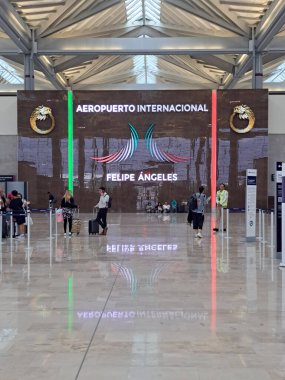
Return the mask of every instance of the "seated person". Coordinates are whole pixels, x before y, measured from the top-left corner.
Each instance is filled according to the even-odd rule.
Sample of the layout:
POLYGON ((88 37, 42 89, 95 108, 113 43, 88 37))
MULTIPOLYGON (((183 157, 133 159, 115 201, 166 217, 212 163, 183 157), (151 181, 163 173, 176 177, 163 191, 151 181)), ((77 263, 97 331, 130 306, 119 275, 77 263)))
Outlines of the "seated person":
POLYGON ((158 213, 162 213, 163 212, 163 208, 161 203, 159 201, 158 203, 155 207, 156 212, 158 213))
POLYGON ((153 212, 152 211, 152 207, 151 202, 148 202, 145 208, 145 211, 149 213, 153 212))
POLYGON ((169 202, 164 202, 163 207, 163 212, 165 213, 169 213, 170 211, 170 204, 167 203, 169 202))
POLYGON ((177 212, 177 202, 174 198, 173 200, 171 200, 170 204, 171 208, 171 212, 177 212))

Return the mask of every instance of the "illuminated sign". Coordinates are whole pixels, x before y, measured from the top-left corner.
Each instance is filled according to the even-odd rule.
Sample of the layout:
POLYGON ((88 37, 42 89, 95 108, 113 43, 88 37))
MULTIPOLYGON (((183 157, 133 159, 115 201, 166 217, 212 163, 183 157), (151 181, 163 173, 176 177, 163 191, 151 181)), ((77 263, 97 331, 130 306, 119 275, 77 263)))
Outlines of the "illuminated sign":
MULTIPOLYGON (((133 125, 129 121, 128 125, 130 129, 131 133, 131 137, 128 141, 123 148, 106 156, 92 157, 90 158, 100 163, 112 163, 124 161, 132 157, 138 145, 139 135, 137 131, 133 125)), ((159 161, 166 162, 176 163, 189 162, 191 156, 178 156, 171 153, 168 153, 159 148, 156 141, 153 141, 153 130, 156 125, 153 122, 147 130, 145 136, 145 141, 147 149, 150 153, 152 157, 159 161)), ((134 178, 130 180, 135 180, 134 178)), ((151 180, 156 180, 155 178, 151 180)))
POLYGON ((169 174, 161 173, 145 173, 141 172, 137 177, 135 173, 107 173, 106 178, 107 181, 120 182, 131 181, 145 182, 145 181, 149 182, 154 181, 167 181, 174 182, 178 180, 178 175, 175 173, 167 173, 169 174))
POLYGON ((147 148, 151 154, 151 156, 159 161, 171 162, 174 163, 189 162, 190 158, 189 156, 179 156, 172 154, 166 152, 160 149, 155 141, 153 141, 153 130, 155 126, 156 125, 152 123, 148 129, 145 136, 145 140, 146 142, 147 148))
POLYGON ((96 105, 88 104, 78 105, 76 108, 76 113, 105 113, 132 113, 136 112, 141 113, 154 113, 189 112, 209 112, 206 104, 151 104, 146 105, 136 104, 138 105, 130 104, 112 104, 104 105, 94 104, 96 105))
POLYGON ((134 127, 131 123, 127 123, 131 131, 131 137, 128 141, 126 145, 118 151, 111 154, 107 156, 97 157, 92 157, 90 158, 100 163, 111 163, 124 161, 132 156, 134 152, 137 148, 139 137, 138 133, 134 127))
POLYGON ((163 251, 176 251, 179 245, 175 244, 107 244, 106 249, 107 252, 114 253, 142 253, 146 252, 163 251))

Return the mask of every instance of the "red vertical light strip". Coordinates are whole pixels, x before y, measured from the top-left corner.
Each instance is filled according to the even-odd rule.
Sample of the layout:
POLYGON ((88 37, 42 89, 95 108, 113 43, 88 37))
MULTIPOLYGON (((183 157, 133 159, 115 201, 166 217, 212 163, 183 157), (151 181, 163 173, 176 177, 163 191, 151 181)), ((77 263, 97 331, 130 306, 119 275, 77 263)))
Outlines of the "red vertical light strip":
POLYGON ((212 230, 215 226, 215 217, 213 214, 211 217, 211 333, 215 335, 216 329, 216 313, 217 309, 216 302, 216 236, 212 231, 212 230))
POLYGON ((214 210, 216 206, 216 188, 217 166, 217 92, 216 90, 212 90, 212 141, 211 162, 211 206, 212 210, 214 210))
MULTIPOLYGON (((215 210, 216 204, 216 189, 217 167, 217 91, 213 89, 212 94, 212 140, 211 163, 211 205, 212 211, 215 210)), ((212 232, 212 231, 215 226, 215 219, 214 214, 211 218, 211 274, 211 331, 212 334, 215 334, 216 330, 216 312, 217 308, 216 301, 216 236, 212 232)))

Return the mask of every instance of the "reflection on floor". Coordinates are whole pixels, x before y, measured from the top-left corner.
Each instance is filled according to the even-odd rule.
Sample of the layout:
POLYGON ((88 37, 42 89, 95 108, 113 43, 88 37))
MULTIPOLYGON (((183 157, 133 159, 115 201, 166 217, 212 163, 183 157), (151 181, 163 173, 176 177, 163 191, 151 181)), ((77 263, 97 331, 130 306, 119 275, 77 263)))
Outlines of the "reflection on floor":
MULTIPOLYGON (((88 236, 87 228, 90 215, 82 215, 82 229, 80 235, 64 238, 61 224, 49 239, 49 216, 34 214, 29 248, 26 240, 8 239, 0 246, 1 293, 0 302, 0 380, 39 379, 43 380, 96 379, 120 379, 236 380, 252 380, 285 379, 285 271, 279 270, 274 250, 265 242, 245 243, 244 214, 230 214, 229 238, 224 234, 212 234, 213 221, 210 214, 206 216, 202 240, 195 238, 192 229, 186 222, 186 214, 159 215, 153 214, 110 214, 108 236, 88 236)), ((266 241, 271 241, 268 228, 266 241)))

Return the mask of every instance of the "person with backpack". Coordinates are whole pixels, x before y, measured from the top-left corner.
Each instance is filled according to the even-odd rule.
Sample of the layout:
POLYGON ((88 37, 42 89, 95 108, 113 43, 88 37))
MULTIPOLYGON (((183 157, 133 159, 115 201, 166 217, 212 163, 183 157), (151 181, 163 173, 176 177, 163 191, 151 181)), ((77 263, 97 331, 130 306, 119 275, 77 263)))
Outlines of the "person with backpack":
POLYGON ((206 205, 212 197, 207 197, 204 193, 204 188, 205 187, 201 186, 199 188, 199 192, 193 194, 190 201, 190 208, 192 208, 193 226, 193 230, 196 232, 195 237, 198 238, 202 238, 202 231, 204 220, 204 214, 206 205))
POLYGON ((111 204, 110 205, 111 199, 111 198, 107 193, 104 187, 100 187, 99 190, 100 198, 98 203, 95 207, 99 209, 97 215, 96 220, 103 230, 100 234, 101 235, 107 235, 107 229, 108 231, 107 222, 107 216, 108 208, 110 208, 111 204))

